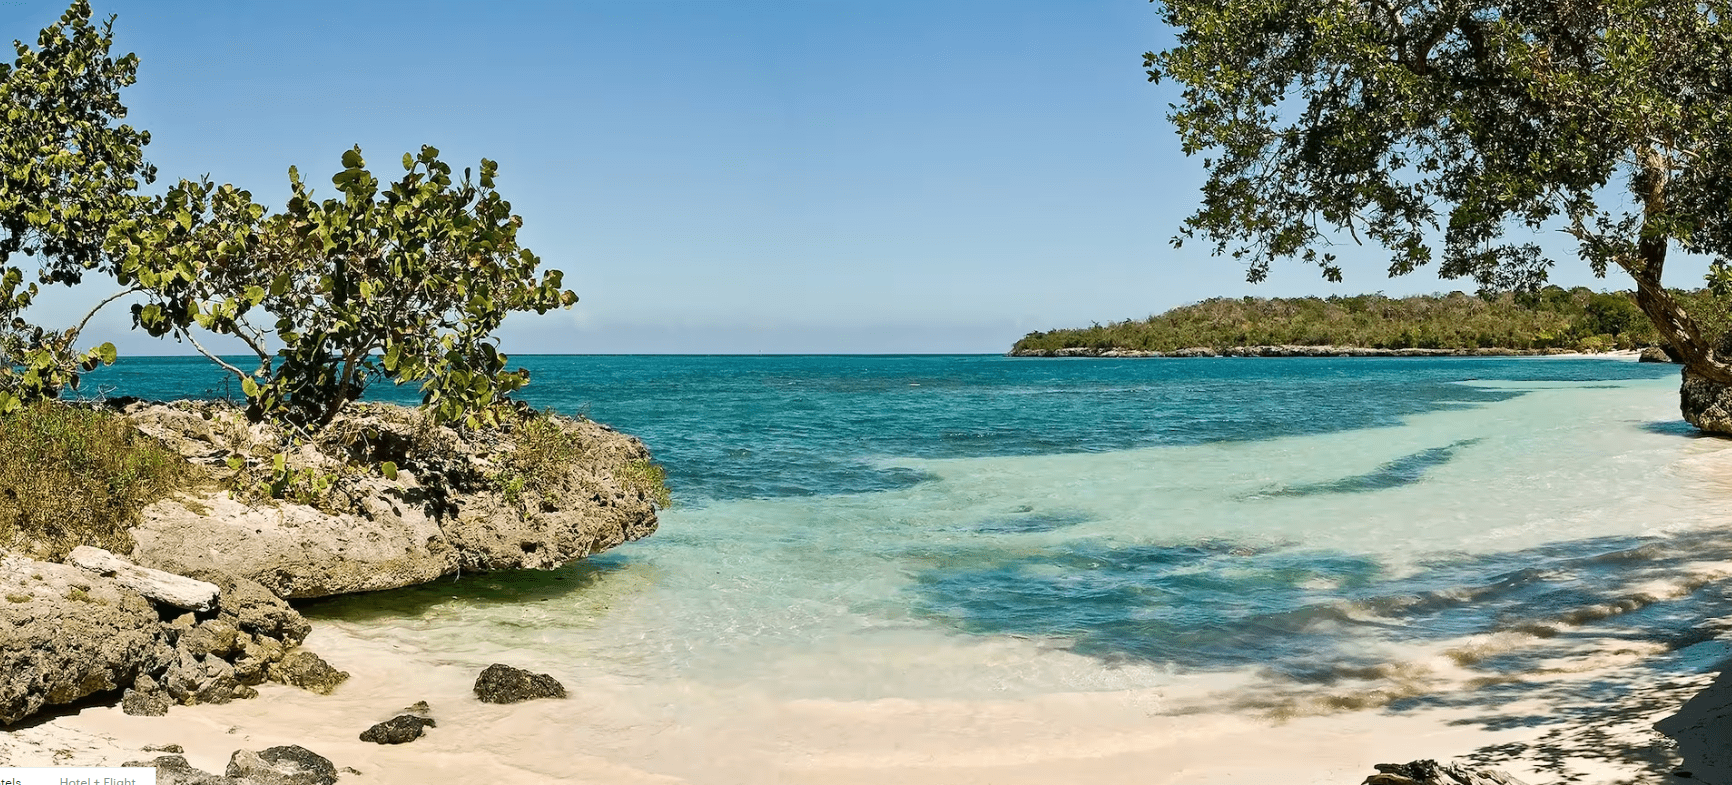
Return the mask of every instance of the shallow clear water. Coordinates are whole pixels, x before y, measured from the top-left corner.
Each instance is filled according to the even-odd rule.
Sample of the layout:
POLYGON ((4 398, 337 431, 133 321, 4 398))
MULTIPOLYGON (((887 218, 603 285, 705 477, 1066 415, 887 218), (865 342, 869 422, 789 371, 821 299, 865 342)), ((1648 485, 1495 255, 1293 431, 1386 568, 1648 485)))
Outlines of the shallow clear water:
MULTIPOLYGON (((745 686, 787 699, 933 698, 1135 689, 1200 672, 1251 673, 1296 684, 1335 683, 1477 636, 1632 637, 1678 648, 1701 640, 1703 621, 1732 614, 1732 598, 1690 578, 1731 557, 1732 483, 1708 462, 1722 443, 1697 437, 1677 419, 1675 367, 1591 359, 1422 359, 1064 360, 966 356, 901 357, 520 357, 533 374, 529 402, 587 416, 640 436, 668 468, 676 502, 653 537, 557 572, 466 577, 408 590, 310 603, 308 613, 438 662, 484 663, 504 652, 564 674, 630 683, 677 677, 721 690, 745 686)), ((220 391, 220 377, 200 360, 130 359, 91 377, 86 390, 171 398, 220 391)), ((1538 655, 1513 645, 1485 648, 1470 664, 1493 674, 1535 668, 1538 655)), ((412 402, 412 390, 380 389, 372 397, 412 402)))

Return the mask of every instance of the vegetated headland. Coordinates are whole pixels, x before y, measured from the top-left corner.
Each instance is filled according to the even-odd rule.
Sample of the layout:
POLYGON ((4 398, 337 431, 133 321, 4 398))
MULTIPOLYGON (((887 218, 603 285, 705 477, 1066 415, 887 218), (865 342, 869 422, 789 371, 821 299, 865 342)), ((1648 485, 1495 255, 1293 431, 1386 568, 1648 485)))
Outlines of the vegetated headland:
MULTIPOLYGON (((1214 298, 1143 319, 1030 333, 1014 344, 1012 356, 1123 356, 1239 354, 1389 354, 1400 353, 1519 354, 1629 350, 1662 343, 1654 327, 1636 305, 1633 291, 1594 292, 1585 287, 1566 289, 1552 285, 1534 293, 1449 293, 1392 298, 1380 294, 1292 298, 1214 298), (1330 347, 1328 352, 1306 352, 1299 347, 1330 347), (1286 350, 1279 352, 1247 352, 1248 347, 1286 350)), ((1726 304, 1706 290, 1672 292, 1710 335, 1723 334, 1732 323, 1726 304)))

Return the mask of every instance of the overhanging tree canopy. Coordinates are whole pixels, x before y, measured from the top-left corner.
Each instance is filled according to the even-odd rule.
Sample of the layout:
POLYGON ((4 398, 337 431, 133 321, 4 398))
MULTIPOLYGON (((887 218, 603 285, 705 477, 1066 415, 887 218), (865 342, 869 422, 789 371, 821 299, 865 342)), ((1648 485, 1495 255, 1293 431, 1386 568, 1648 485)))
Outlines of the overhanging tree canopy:
POLYGON ((1144 56, 1151 81, 1173 78, 1184 88, 1171 116, 1187 154, 1207 154, 1202 206, 1180 230, 1247 264, 1249 280, 1260 281, 1276 260, 1298 259, 1318 265, 1327 279, 1340 280, 1341 270, 1326 248, 1335 236, 1372 241, 1390 250, 1390 275, 1404 274, 1435 261, 1442 277, 1469 277, 1490 290, 1537 287, 1553 263, 1531 233, 1555 228, 1574 238, 1580 259, 1600 275, 1617 266, 1636 281, 1639 305, 1696 374, 1732 385, 1732 367, 1661 284, 1670 247, 1712 256, 1721 288, 1732 287, 1732 35, 1728 3, 1673 0, 1529 0, 1161 0, 1163 18, 1179 35, 1174 48, 1144 56))
POLYGON ((78 372, 115 359, 110 343, 80 353, 73 348, 80 326, 62 331, 44 329, 22 318, 42 283, 77 284, 85 271, 112 269, 112 260, 103 253, 106 233, 115 224, 133 214, 142 202, 135 189, 156 175, 141 153, 150 135, 117 122, 127 114, 118 91, 134 82, 138 60, 130 54, 115 59, 110 53, 113 18, 96 25, 87 0, 75 0, 58 22, 40 31, 36 48, 15 41, 16 60, 0 64, 0 412, 15 408, 25 399, 56 396, 63 386, 77 385, 78 372), (38 269, 30 282, 18 258, 32 257, 38 269))

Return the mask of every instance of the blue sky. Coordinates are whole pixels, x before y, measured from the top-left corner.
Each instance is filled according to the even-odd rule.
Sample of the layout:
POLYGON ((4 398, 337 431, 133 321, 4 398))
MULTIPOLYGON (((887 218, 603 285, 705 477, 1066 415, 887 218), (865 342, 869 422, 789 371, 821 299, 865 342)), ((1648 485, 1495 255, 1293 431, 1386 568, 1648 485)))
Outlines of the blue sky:
MULTIPOLYGON (((595 0, 557 3, 203 2, 93 0, 97 14, 118 14, 116 50, 141 56, 139 83, 123 94, 133 124, 154 135, 146 154, 168 180, 207 174, 280 206, 293 164, 314 184, 327 184, 343 150, 358 143, 376 170, 390 175, 402 153, 432 143, 457 168, 488 157, 500 162, 499 188, 526 222, 521 238, 582 298, 572 311, 509 320, 500 337, 507 352, 595 353, 1001 352, 1025 332, 1142 316, 1212 296, 1433 292, 1473 287, 1422 273, 1390 281, 1376 252, 1349 254, 1347 282, 1334 286, 1297 264, 1252 287, 1235 262, 1167 243, 1197 199, 1201 161, 1184 157, 1164 115, 1177 90, 1145 82, 1140 55, 1171 43, 1154 6, 1140 0, 785 0, 595 0)), ((64 9, 63 2, 0 0, 0 36, 29 40, 64 9)), ((129 332, 124 308, 115 307, 86 332, 133 354, 181 353, 184 348, 129 332)), ((38 320, 71 323, 109 290, 99 283, 44 298, 38 320)), ((1566 262, 1553 279, 1564 285, 1628 288, 1566 262)), ((1673 285, 1692 285, 1699 271, 1674 269, 1673 285)))

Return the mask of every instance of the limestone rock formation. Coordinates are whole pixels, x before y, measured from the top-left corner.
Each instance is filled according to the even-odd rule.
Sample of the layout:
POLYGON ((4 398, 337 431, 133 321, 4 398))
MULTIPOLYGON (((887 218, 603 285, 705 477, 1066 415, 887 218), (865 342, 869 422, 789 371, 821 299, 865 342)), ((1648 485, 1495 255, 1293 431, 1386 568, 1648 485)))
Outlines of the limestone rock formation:
MULTIPOLYGON (((148 506, 133 534, 137 544, 130 558, 138 564, 188 576, 207 570, 247 578, 283 598, 306 598, 417 585, 457 572, 556 568, 655 531, 655 500, 641 484, 629 481, 630 467, 650 460, 643 443, 589 420, 553 419, 564 435, 583 445, 581 458, 540 479, 552 489, 533 500, 516 499, 495 471, 514 446, 497 431, 465 432, 429 425, 414 409, 356 403, 325 431, 318 444, 302 445, 290 464, 338 472, 357 463, 393 462, 396 478, 351 472, 343 489, 350 509, 334 511, 291 502, 249 503, 218 490, 148 506)), ((137 427, 195 463, 218 466, 231 456, 263 461, 276 451, 277 437, 266 425, 248 425, 237 409, 209 402, 132 403, 120 409, 137 427)))
POLYGON ((1683 368, 1680 395, 1680 406, 1683 418, 1697 428, 1711 433, 1732 434, 1732 390, 1726 387, 1692 373, 1687 367, 1683 368))
POLYGON ((123 713, 134 716, 165 716, 172 703, 170 697, 162 690, 154 679, 147 675, 140 675, 132 686, 127 688, 123 696, 122 705, 123 713))
POLYGON ((95 693, 118 690, 133 683, 139 675, 161 671, 175 658, 155 607, 142 596, 109 580, 70 566, 0 555, 0 679, 0 725, 11 724, 50 705, 64 704, 95 693))
POLYGON ((479 700, 487 703, 506 704, 541 698, 566 698, 566 692, 560 683, 547 674, 538 674, 501 664, 493 664, 482 672, 475 683, 473 690, 479 700))

